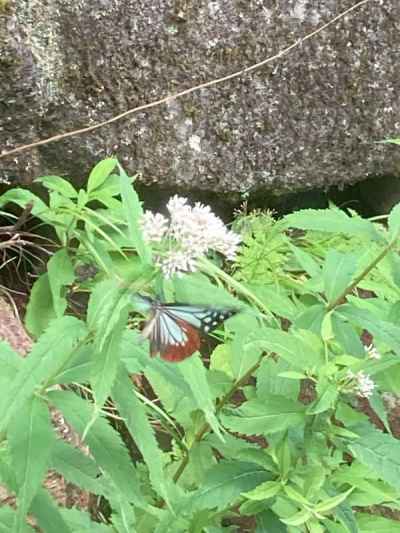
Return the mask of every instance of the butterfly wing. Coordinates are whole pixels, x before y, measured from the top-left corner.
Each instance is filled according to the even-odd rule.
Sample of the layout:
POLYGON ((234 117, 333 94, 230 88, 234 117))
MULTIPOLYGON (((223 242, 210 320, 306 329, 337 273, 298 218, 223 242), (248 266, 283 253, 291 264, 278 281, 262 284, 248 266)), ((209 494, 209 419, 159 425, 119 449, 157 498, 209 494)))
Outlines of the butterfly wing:
POLYGON ((159 353, 162 358, 171 362, 178 362, 188 357, 200 348, 200 336, 198 331, 188 323, 182 320, 176 319, 161 310, 156 310, 153 316, 146 324, 142 332, 142 336, 149 339, 150 343, 150 353, 152 357, 159 353))
POLYGON ((207 334, 228 318, 237 313, 239 309, 229 308, 222 309, 174 303, 170 304, 163 304, 156 300, 152 300, 146 297, 140 297, 144 306, 151 309, 151 315, 142 332, 142 336, 150 340, 150 353, 153 358, 158 352, 161 358, 173 362, 181 361, 200 349, 200 332, 207 334))

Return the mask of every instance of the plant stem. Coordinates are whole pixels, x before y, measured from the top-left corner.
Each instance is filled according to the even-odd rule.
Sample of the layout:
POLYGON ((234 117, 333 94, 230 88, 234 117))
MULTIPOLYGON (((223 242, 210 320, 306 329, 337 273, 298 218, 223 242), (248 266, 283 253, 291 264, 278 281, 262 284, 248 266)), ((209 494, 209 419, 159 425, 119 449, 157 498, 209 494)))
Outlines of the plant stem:
POLYGON ((356 277, 354 281, 346 288, 342 292, 337 298, 326 307, 326 312, 329 312, 334 309, 338 306, 342 304, 343 300, 356 288, 360 281, 362 281, 375 267, 390 251, 396 243, 399 236, 399 232, 395 236, 385 247, 369 265, 362 271, 360 275, 356 277))
MULTIPOLYGON (((236 381, 225 395, 221 399, 216 408, 216 413, 218 413, 226 404, 231 398, 235 392, 245 384, 248 379, 258 368, 265 355, 262 355, 256 363, 240 378, 236 381)), ((190 448, 183 457, 179 466, 173 477, 173 481, 176 483, 179 479, 188 465, 190 457, 190 448)), ((195 435, 191 448, 202 440, 203 436, 210 430, 210 423, 205 422, 195 435)))

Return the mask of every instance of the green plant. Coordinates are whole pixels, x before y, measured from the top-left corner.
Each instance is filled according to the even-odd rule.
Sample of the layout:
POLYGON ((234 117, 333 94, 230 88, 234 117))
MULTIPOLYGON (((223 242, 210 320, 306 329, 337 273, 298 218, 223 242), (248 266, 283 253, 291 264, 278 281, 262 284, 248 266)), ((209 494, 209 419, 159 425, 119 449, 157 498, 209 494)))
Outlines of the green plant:
POLYGON ((399 512, 400 444, 391 431, 384 397, 400 393, 399 259, 400 205, 394 208, 385 227, 337 209, 299 211, 278 221, 263 213, 241 217, 235 224, 244 241, 232 269, 204 255, 195 258, 197 271, 165 279, 154 259, 162 243, 153 252, 142 230, 143 210, 129 178, 113 158, 97 164, 90 175, 86 190, 76 192, 67 181, 54 176, 39 179, 50 191, 48 204, 24 190, 11 190, 0 198, 0 207, 11 201, 23 206, 32 201, 32 213, 55 230, 60 246, 32 290, 25 322, 37 340, 27 359, 21 359, 4 343, 0 345, 1 390, 0 407, 0 482, 17 494, 17 509, 0 508, 0 524, 6 531, 26 531, 25 515, 30 512, 44 531, 186 532, 213 533, 237 529, 238 520, 248 520, 242 529, 277 532, 373 532, 399 528, 394 519, 399 512), (215 335, 216 347, 205 353, 204 360, 197 354, 176 365, 149 356, 147 344, 141 341, 133 295, 137 292, 163 293, 172 300, 221 306, 236 305, 243 310, 215 335), (59 472, 69 481, 107 500, 112 511, 103 523, 92 523, 86 514, 75 509, 59 509, 40 484, 49 467, 59 472), (55 438, 48 407, 57 408, 89 447, 90 456, 55 438), (125 442, 108 420, 110 402, 125 433, 125 442), (79 317, 74 312, 71 297, 88 295, 79 317), (378 430, 368 416, 367 404, 375 411, 384 430, 378 430), (93 263, 92 277, 81 276, 81 266, 93 263), (132 460, 124 443, 135 442, 136 452, 132 460), (362 344, 367 332, 370 338, 368 349, 362 344), (384 516, 367 514, 377 507, 384 516))

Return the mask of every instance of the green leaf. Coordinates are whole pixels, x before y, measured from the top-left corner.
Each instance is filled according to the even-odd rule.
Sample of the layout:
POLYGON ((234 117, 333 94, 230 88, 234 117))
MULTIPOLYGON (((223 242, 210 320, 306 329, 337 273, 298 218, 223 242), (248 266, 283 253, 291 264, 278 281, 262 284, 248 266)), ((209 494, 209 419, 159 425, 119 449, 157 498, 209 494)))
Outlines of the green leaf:
POLYGON ((167 503, 169 501, 169 497, 167 488, 168 484, 164 475, 163 464, 163 455, 157 443, 153 429, 147 417, 145 408, 142 402, 140 402, 135 393, 132 382, 124 369, 120 366, 117 379, 112 392, 112 397, 118 409, 119 414, 123 417, 128 430, 140 451, 149 470, 150 479, 153 487, 167 503))
POLYGON ((23 363, 21 356, 16 353, 10 346, 6 341, 0 340, 0 385, 3 380, 5 385, 9 382, 13 380, 18 371, 20 370, 23 363))
POLYGON ((121 315, 120 320, 114 325, 114 329, 110 336, 106 339, 104 344, 100 347, 95 343, 92 356, 91 377, 91 383, 94 394, 97 407, 100 408, 104 403, 110 394, 116 377, 118 368, 122 354, 121 348, 122 342, 122 336, 126 327, 127 315, 126 310, 121 315))
MULTIPOLYGON (((3 506, 0 510, 0 533, 10 533, 12 530, 16 515, 16 511, 10 507, 5 507, 3 506)), ((21 530, 22 533, 34 533, 34 529, 27 524, 24 524, 21 530)))
POLYGON ((173 281, 176 300, 193 304, 204 305, 219 307, 225 307, 244 308, 244 305, 221 286, 217 286, 211 283, 208 277, 200 273, 195 273, 179 277, 175 277, 173 281))
POLYGON ((201 487, 192 493, 191 499, 194 509, 214 509, 221 510, 232 506, 242 493, 250 491, 265 481, 271 476, 261 467, 252 463, 237 461, 231 462, 223 461, 214 466, 207 472, 206 481, 201 487))
POLYGON ((24 360, 20 370, 13 381, 8 384, 7 388, 0 397, 0 433, 5 430, 11 418, 17 414, 21 406, 34 392, 37 387, 46 383, 62 370, 72 357, 79 342, 86 336, 87 332, 84 323, 74 317, 66 316, 52 322, 52 324, 33 347, 28 358, 24 360))
POLYGON ((41 488, 36 495, 32 503, 31 510, 37 521, 39 526, 43 532, 55 531, 58 533, 72 533, 72 531, 65 522, 59 508, 54 500, 47 491, 41 488))
POLYGON ((325 294, 329 303, 333 302, 350 284, 357 269, 357 256, 354 254, 347 254, 341 253, 335 250, 330 250, 327 254, 323 270, 323 277, 325 290, 325 294))
POLYGON ((262 483, 252 490, 241 495, 250 500, 260 501, 261 500, 272 498, 282 490, 282 486, 280 482, 276 481, 267 481, 262 483))
POLYGON ((381 341, 386 344, 398 354, 400 354, 400 327, 388 321, 381 319, 370 311, 366 309, 360 309, 350 304, 346 304, 339 307, 337 310, 338 315, 368 330, 376 339, 381 341))
POLYGON ((365 465, 379 476, 385 481, 398 490, 400 490, 400 441, 389 435, 373 429, 371 425, 364 425, 360 431, 355 430, 360 434, 360 438, 349 444, 350 451, 361 463, 365 465))
POLYGON ((384 140, 378 141, 376 141, 376 144, 384 144, 388 143, 393 144, 400 144, 400 138, 393 138, 384 140))
POLYGON ((289 226, 307 230, 312 230, 320 232, 337 233, 343 233, 348 235, 368 237, 377 240, 377 233, 372 223, 368 220, 364 220, 357 216, 350 217, 343 211, 335 207, 328 209, 308 209, 300 210, 284 217, 289 226))
POLYGON ((120 179, 121 195, 127 223, 128 223, 129 235, 132 245, 136 249, 139 256, 144 263, 149 264, 151 263, 151 248, 144 242, 140 226, 140 220, 143 214, 143 211, 137 194, 124 170, 119 165, 120 173, 120 179))
POLYGON ((53 300, 54 309, 57 317, 61 317, 64 313, 67 306, 66 294, 64 288, 72 283, 75 278, 74 269, 70 258, 66 249, 60 249, 51 257, 47 264, 48 274, 48 278, 53 300))
POLYGON ((48 175, 50 176, 45 176, 37 178, 33 181, 41 183, 45 187, 50 190, 55 191, 68 198, 77 198, 78 194, 74 187, 66 180, 58 176, 48 175))
POLYGON ((44 273, 36 280, 31 290, 29 301, 27 307, 25 318, 25 324, 28 331, 32 336, 37 337, 47 328, 52 319, 56 318, 56 314, 54 309, 48 274, 44 273))
POLYGON ((396 204, 391 211, 388 219, 389 233, 392 239, 398 237, 400 232, 400 203, 396 204))
POLYGON ((91 295, 88 306, 87 315, 87 322, 91 331, 96 331, 96 343, 99 349, 102 349, 107 339, 121 320, 121 317, 126 314, 127 307, 131 305, 131 299, 126 289, 122 288, 115 279, 103 281, 96 286, 91 295))
POLYGON ((223 439, 218 421, 215 415, 215 407, 213 403, 213 399, 207 380, 206 370, 200 358, 195 356, 192 356, 179 364, 178 369, 191 390, 198 407, 204 414, 207 421, 215 433, 222 439, 223 439))
POLYGON ((345 492, 332 497, 325 500, 319 503, 314 507, 314 511, 318 513, 325 513, 331 510, 339 505, 344 502, 354 489, 352 488, 345 492))
POLYGON ((272 394, 267 401, 253 400, 243 403, 240 407, 223 414, 221 417, 222 422, 228 429, 250 435, 270 434, 276 432, 285 430, 292 426, 304 423, 305 411, 304 406, 294 401, 288 399, 282 396, 272 396, 272 394))
POLYGON ((251 284, 247 287, 256 295, 258 299, 262 301, 270 311, 278 316, 284 317, 293 321, 298 313, 298 309, 291 299, 286 295, 286 291, 280 286, 269 287, 264 285, 259 285, 251 284))
POLYGON ((90 193, 101 186, 114 169, 118 163, 117 159, 113 158, 108 158, 104 160, 97 163, 90 173, 87 184, 87 191, 91 197, 90 193))
POLYGON ((297 329, 305 329, 310 331, 318 335, 321 333, 322 325, 324 319, 326 315, 326 309, 325 305, 321 304, 315 304, 308 308, 295 319, 294 326, 297 329))
POLYGON ((21 407, 9 426, 7 435, 18 488, 17 493, 18 508, 13 533, 18 533, 23 531, 26 516, 30 507, 32 500, 37 492, 47 469, 49 458, 55 442, 55 435, 50 418, 47 405, 39 398, 33 397, 21 407))
POLYGON ((297 400, 300 391, 300 387, 299 383, 281 376, 282 373, 288 372, 289 364, 284 360, 280 358, 277 360, 271 357, 263 359, 258 370, 256 375, 257 379, 257 394, 258 398, 268 402, 270 395, 284 396, 293 400, 297 400))
POLYGON ((312 515, 311 511, 305 510, 301 510, 290 517, 286 519, 281 518, 281 521, 286 524, 294 527, 299 526, 303 524, 309 520, 312 516, 312 515))
POLYGON ((315 415, 326 411, 334 407, 334 405, 339 393, 336 383, 323 382, 317 384, 317 388, 318 398, 308 407, 307 412, 308 415, 315 415))
MULTIPOLYGON (((119 436, 103 418, 99 417, 95 420, 86 436, 86 441, 89 447, 91 454, 99 467, 106 472, 121 493, 138 505, 148 508, 143 496, 140 490, 136 472, 128 453, 119 436)), ((58 391, 49 393, 50 401, 62 412, 66 419, 81 436, 92 418, 92 408, 88 403, 71 392, 58 391)))
POLYGON ((19 188, 14 188, 7 191, 2 195, 0 197, 0 208, 8 203, 15 203, 24 209, 30 202, 33 206, 32 211, 31 211, 33 215, 45 221, 49 220, 48 219, 49 209, 47 205, 37 196, 28 190, 19 188))
POLYGON ((270 509, 256 515, 256 521, 257 525, 255 533, 287 533, 287 528, 270 509))
POLYGON ((262 348, 279 355, 293 367, 303 371, 312 367, 321 365, 324 361, 321 351, 321 343, 318 338, 310 332, 302 330, 298 331, 294 330, 287 332, 270 328, 260 328, 260 330, 255 332, 253 335, 249 335, 245 346, 246 350, 262 348))
POLYGON ((356 515, 360 533, 394 533, 400 530, 398 521, 391 520, 382 516, 378 516, 368 513, 358 513, 356 515))
POLYGON ((365 350, 358 334, 353 326, 344 320, 334 312, 331 315, 331 319, 332 329, 335 339, 340 345, 346 354, 361 358, 365 358, 365 350))
POLYGON ((71 509, 67 508, 61 508, 60 511, 61 515, 65 521, 74 533, 115 533, 115 529, 111 526, 101 523, 94 522, 91 518, 89 512, 84 512, 74 508, 71 509))
POLYGON ((301 248, 289 244, 290 248, 294 254, 295 258, 302 269, 311 277, 319 277, 321 274, 321 268, 319 264, 315 260, 312 255, 308 253, 301 248))
POLYGON ((100 471, 93 459, 83 454, 81 450, 72 446, 61 440, 57 440, 51 454, 50 467, 60 473, 68 481, 78 486, 82 489, 97 495, 102 495, 107 497, 109 493, 107 486, 100 475, 100 471))

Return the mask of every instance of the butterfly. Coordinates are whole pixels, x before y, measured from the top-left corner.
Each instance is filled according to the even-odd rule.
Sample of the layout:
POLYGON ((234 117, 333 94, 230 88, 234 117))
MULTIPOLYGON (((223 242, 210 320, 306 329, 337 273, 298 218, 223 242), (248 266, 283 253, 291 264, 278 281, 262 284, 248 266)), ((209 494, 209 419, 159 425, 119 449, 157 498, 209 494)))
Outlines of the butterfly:
POLYGON ((146 322, 141 333, 142 337, 150 341, 150 354, 153 358, 158 353, 162 359, 172 362, 182 361, 200 349, 201 339, 200 335, 209 333, 227 319, 240 311, 234 308, 218 308, 178 303, 163 303, 159 300, 140 295, 136 295, 136 307, 146 313, 150 313, 150 317, 146 322))

